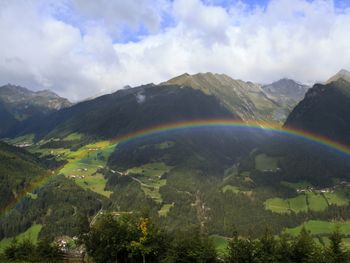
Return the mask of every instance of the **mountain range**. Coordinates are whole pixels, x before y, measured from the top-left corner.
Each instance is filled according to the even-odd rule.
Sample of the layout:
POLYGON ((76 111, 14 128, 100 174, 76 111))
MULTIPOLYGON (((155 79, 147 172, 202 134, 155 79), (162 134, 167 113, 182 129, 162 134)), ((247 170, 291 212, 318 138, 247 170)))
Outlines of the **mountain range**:
POLYGON ((202 91, 203 93, 217 97, 226 108, 240 116, 244 120, 261 120, 279 122, 283 122, 288 114, 295 105, 300 101, 307 90, 308 86, 299 84, 292 80, 283 79, 268 85, 257 84, 250 82, 245 82, 241 80, 235 80, 224 74, 203 73, 192 75, 184 74, 169 80, 169 81, 162 83, 166 85, 173 84, 191 87, 202 91))
POLYGON ((30 118, 48 114, 55 111, 68 107, 72 105, 67 99, 61 97, 49 90, 44 90, 35 92, 22 87, 9 84, 0 87, 0 119, 2 124, 0 128, 0 132, 4 132, 8 129, 13 125, 22 121, 30 118))
POLYGON ((277 123, 287 128, 294 128, 323 136, 349 146, 350 86, 347 72, 343 70, 324 84, 316 84, 311 88, 293 80, 285 79, 264 85, 233 79, 224 74, 202 73, 192 75, 184 74, 157 85, 151 84, 126 89, 74 104, 48 91, 32 92, 20 87, 10 85, 0 88, 0 134, 6 142, 0 144, 0 174, 2 205, 16 202, 20 193, 25 193, 25 197, 0 219, 0 238, 14 236, 24 231, 35 223, 43 226, 39 236, 53 238, 64 235, 77 236, 79 214, 85 214, 92 218, 98 215, 98 211, 111 211, 115 213, 130 213, 147 208, 150 214, 173 231, 186 225, 197 226, 212 235, 230 236, 235 230, 246 236, 257 237, 264 233, 266 224, 272 226, 272 233, 279 234, 287 228, 296 227, 309 220, 350 220, 349 191, 345 185, 350 180, 349 169, 349 157, 323 146, 291 136, 257 129, 217 127, 181 129, 140 137, 134 140, 123 142, 114 141, 118 137, 151 127, 172 123, 205 119, 233 119, 240 122, 251 121, 261 121, 277 123), (38 177, 51 174, 47 183, 33 190, 28 187, 38 177), (21 145, 25 150, 7 144, 21 145))
POLYGON ((0 115, 6 124, 3 129, 3 136, 16 136, 33 133, 39 136, 67 134, 74 132, 86 133, 94 136, 99 135, 107 137, 111 137, 136 129, 162 123, 190 119, 211 117, 205 111, 213 112, 215 114, 214 106, 222 111, 226 110, 226 113, 215 117, 226 117, 245 120, 260 120, 278 122, 283 122, 291 110, 306 91, 307 86, 299 84, 291 80, 284 80, 265 86, 233 79, 223 74, 201 73, 193 75, 184 74, 158 85, 151 84, 129 89, 120 90, 112 94, 81 102, 71 107, 68 101, 48 92, 29 93, 26 89, 13 86, 2 87, 3 93, 16 94, 8 97, 3 94, 6 110, 0 115), (18 115, 23 116, 25 111, 27 117, 18 122, 18 115), (51 114, 42 114, 38 107, 46 107, 44 112, 51 114), (38 112, 29 111, 28 104, 38 112), (207 107, 205 104, 210 102, 213 106, 207 107), (185 109, 180 109, 182 102, 185 109), (90 125, 80 125, 83 123, 90 123, 90 125), (20 109, 21 115, 15 109, 20 109), (35 118, 29 118, 35 114, 35 118), (199 101, 203 99, 203 104, 199 101))

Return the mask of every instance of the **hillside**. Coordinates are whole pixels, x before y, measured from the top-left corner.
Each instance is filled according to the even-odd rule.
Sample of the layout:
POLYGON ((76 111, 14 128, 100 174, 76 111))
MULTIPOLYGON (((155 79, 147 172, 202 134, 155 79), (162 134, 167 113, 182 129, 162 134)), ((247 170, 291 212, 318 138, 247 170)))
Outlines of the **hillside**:
POLYGON ((348 132, 350 128, 350 83, 342 78, 340 79, 325 85, 317 84, 306 93, 305 99, 298 104, 288 117, 284 126, 298 128, 319 134, 345 144, 350 145, 350 136, 348 132))
POLYGON ((244 120, 255 120, 280 121, 286 116, 280 116, 279 111, 280 105, 276 102, 268 97, 266 95, 259 85, 251 82, 246 82, 239 80, 235 80, 224 74, 202 73, 191 75, 186 73, 184 74, 169 80, 160 85, 173 85, 173 84, 186 86, 203 91, 205 94, 212 95, 219 99, 226 108, 239 116, 244 120))
POLYGON ((36 157, 23 150, 9 145, 4 143, 0 142, 0 197, 0 207, 3 208, 15 200, 24 193, 21 192, 25 189, 36 179, 47 174, 46 170, 36 157))
POLYGON ((102 207, 102 203, 106 201, 104 197, 90 191, 86 191, 78 186, 73 182, 47 169, 39 159, 25 150, 0 142, 0 229, 0 240, 5 237, 15 236, 25 231, 35 224, 40 224, 40 237, 47 237, 51 238, 61 235, 72 235, 77 234, 79 215, 82 214, 93 215, 102 207))
MULTIPOLYGON (((120 90, 114 93, 79 103, 34 119, 27 119, 15 125, 11 132, 13 138, 8 140, 15 144, 20 141, 32 140, 26 149, 42 159, 62 164, 46 184, 35 189, 2 219, 0 232, 4 238, 22 233, 35 223, 42 226, 39 237, 53 237, 59 235, 75 236, 78 232, 77 222, 80 214, 86 214, 91 220, 100 210, 120 215, 147 210, 150 216, 161 223, 171 233, 182 227, 198 227, 209 234, 229 237, 236 230, 243 236, 257 237, 263 235, 266 225, 272 225, 272 233, 277 234, 287 229, 297 228, 307 220, 331 220, 336 217, 345 220, 350 219, 349 208, 350 198, 346 184, 339 184, 350 180, 348 158, 336 154, 328 148, 289 136, 250 128, 217 126, 213 127, 190 127, 186 129, 161 129, 161 133, 140 136, 136 139, 120 142, 114 138, 159 125, 202 119, 234 119, 242 122, 246 103, 253 105, 250 97, 254 94, 276 105, 256 84, 243 84, 239 88, 230 86, 234 81, 223 76, 205 75, 185 76, 189 84, 176 84, 148 85, 120 90), (243 105, 240 109, 235 103, 230 109, 224 103, 230 103, 230 98, 243 105), (244 92, 250 95, 227 98, 232 93, 244 92)), ((295 108, 285 125, 306 129, 316 133, 324 131, 328 137, 327 128, 334 126, 340 135, 348 121, 343 103, 348 106, 348 84, 343 79, 327 85, 316 85, 308 91, 304 99, 295 108), (308 126, 315 117, 317 126, 308 126), (325 121, 324 126, 320 125, 320 118, 325 121)), ((289 94, 288 82, 294 87, 295 83, 288 80, 283 80, 269 88, 269 92, 282 101, 284 97, 301 96, 304 87, 300 87, 300 94, 289 94)))
POLYGON ((55 112, 49 115, 36 120, 30 120, 22 122, 11 130, 9 135, 16 136, 27 134, 36 134, 37 138, 50 137, 64 137, 71 133, 81 133, 89 136, 101 138, 110 138, 133 131, 166 123, 188 120, 214 118, 230 118, 239 119, 239 116, 225 109, 215 97, 207 95, 200 91, 189 88, 183 88, 180 86, 164 86, 146 85, 131 89, 120 90, 112 94, 102 96, 92 100, 82 102, 65 109, 55 112))

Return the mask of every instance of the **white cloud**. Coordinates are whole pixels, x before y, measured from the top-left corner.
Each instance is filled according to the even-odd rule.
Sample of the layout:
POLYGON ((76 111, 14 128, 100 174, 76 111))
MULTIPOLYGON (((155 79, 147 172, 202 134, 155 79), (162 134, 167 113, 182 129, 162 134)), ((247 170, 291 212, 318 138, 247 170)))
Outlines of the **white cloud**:
POLYGON ((204 4, 199 0, 150 1, 146 0, 122 1, 101 1, 97 7, 95 1, 66 0, 58 1, 0 1, 0 78, 0 84, 9 82, 35 89, 50 88, 62 95, 74 99, 79 99, 121 88, 128 84, 133 86, 152 82, 157 83, 184 72, 194 73, 211 71, 227 74, 235 78, 260 82, 268 82, 283 77, 289 77, 305 82, 312 82, 326 79, 341 68, 350 68, 350 9, 336 10, 332 1, 324 0, 307 1, 303 0, 271 0, 266 8, 250 9, 240 2, 228 8, 204 4), (138 31, 141 27, 145 27, 152 33, 141 37, 138 42, 115 43, 126 29, 138 31), (171 14, 174 25, 160 28, 164 14, 171 14))
POLYGON ((126 27, 127 29, 136 30, 143 26, 148 30, 155 33, 160 27, 162 12, 168 7, 168 3, 164 0, 153 1, 151 0, 126 0, 128 1, 120 0, 72 0, 73 6, 79 14, 89 21, 88 26, 92 23, 102 24, 112 35, 117 35, 122 38, 123 29, 126 27))
POLYGON ((190 73, 211 71, 227 74, 235 78, 260 82, 270 82, 282 77, 289 77, 309 83, 326 79, 341 68, 350 68, 350 35, 350 10, 343 10, 340 14, 334 8, 333 1, 319 0, 312 1, 300 0, 271 0, 266 9, 259 8, 252 10, 241 4, 234 5, 228 12, 222 8, 207 6, 195 0, 175 0, 174 5, 174 12, 179 20, 177 26, 155 36, 150 36, 135 44, 121 45, 115 45, 116 51, 120 54, 121 64, 130 72, 141 72, 132 79, 132 84, 140 84, 142 80, 158 82, 184 72, 190 73), (187 18, 188 13, 194 14, 195 18, 187 18), (219 41, 226 37, 227 41, 219 41), (224 38, 218 37, 219 32, 224 38), (143 73, 146 69, 148 74, 143 73))

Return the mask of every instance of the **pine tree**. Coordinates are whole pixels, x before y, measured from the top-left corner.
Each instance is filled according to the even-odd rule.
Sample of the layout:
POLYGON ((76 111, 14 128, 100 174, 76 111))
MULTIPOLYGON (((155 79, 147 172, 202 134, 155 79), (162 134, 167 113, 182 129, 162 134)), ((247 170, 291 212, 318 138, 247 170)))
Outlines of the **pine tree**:
POLYGON ((326 254, 327 262, 332 263, 344 263, 349 262, 349 254, 343 249, 342 244, 342 239, 339 227, 337 227, 333 232, 330 237, 329 236, 330 242, 329 247, 326 248, 326 254))
POLYGON ((63 257, 63 255, 61 251, 57 245, 52 243, 47 239, 43 239, 38 242, 36 249, 38 259, 42 262, 46 262, 51 263, 58 262, 62 261, 63 257))
POLYGON ((250 239, 241 239, 237 237, 239 236, 235 236, 233 240, 230 242, 229 247, 229 251, 226 260, 227 263, 254 263, 256 244, 257 243, 250 239))
POLYGON ((312 262, 312 259, 316 250, 315 244, 313 239, 308 231, 303 227, 298 237, 293 241, 292 246, 292 258, 293 262, 300 263, 307 263, 312 262))
POLYGON ((262 238, 257 242, 256 243, 256 252, 255 258, 256 258, 255 262, 268 263, 273 263, 277 262, 277 242, 274 237, 267 228, 262 238))

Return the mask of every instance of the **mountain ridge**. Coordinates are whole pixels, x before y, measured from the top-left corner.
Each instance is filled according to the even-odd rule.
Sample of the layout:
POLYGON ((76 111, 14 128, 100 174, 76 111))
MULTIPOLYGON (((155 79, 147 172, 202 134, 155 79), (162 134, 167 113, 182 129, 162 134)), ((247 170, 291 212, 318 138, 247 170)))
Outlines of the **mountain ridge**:
POLYGON ((325 83, 328 84, 341 78, 345 80, 346 81, 350 82, 350 73, 349 71, 345 69, 341 69, 341 70, 327 80, 325 83))
POLYGON ((274 101, 267 97, 265 93, 261 89, 259 84, 255 84, 251 82, 245 82, 241 80, 236 80, 224 74, 209 73, 199 73, 192 75, 185 73, 160 84, 165 85, 170 85, 174 84, 178 85, 187 86, 203 91, 205 94, 212 95, 218 98, 226 108, 240 116, 243 120, 274 119, 274 111, 278 108, 278 104, 274 101))

